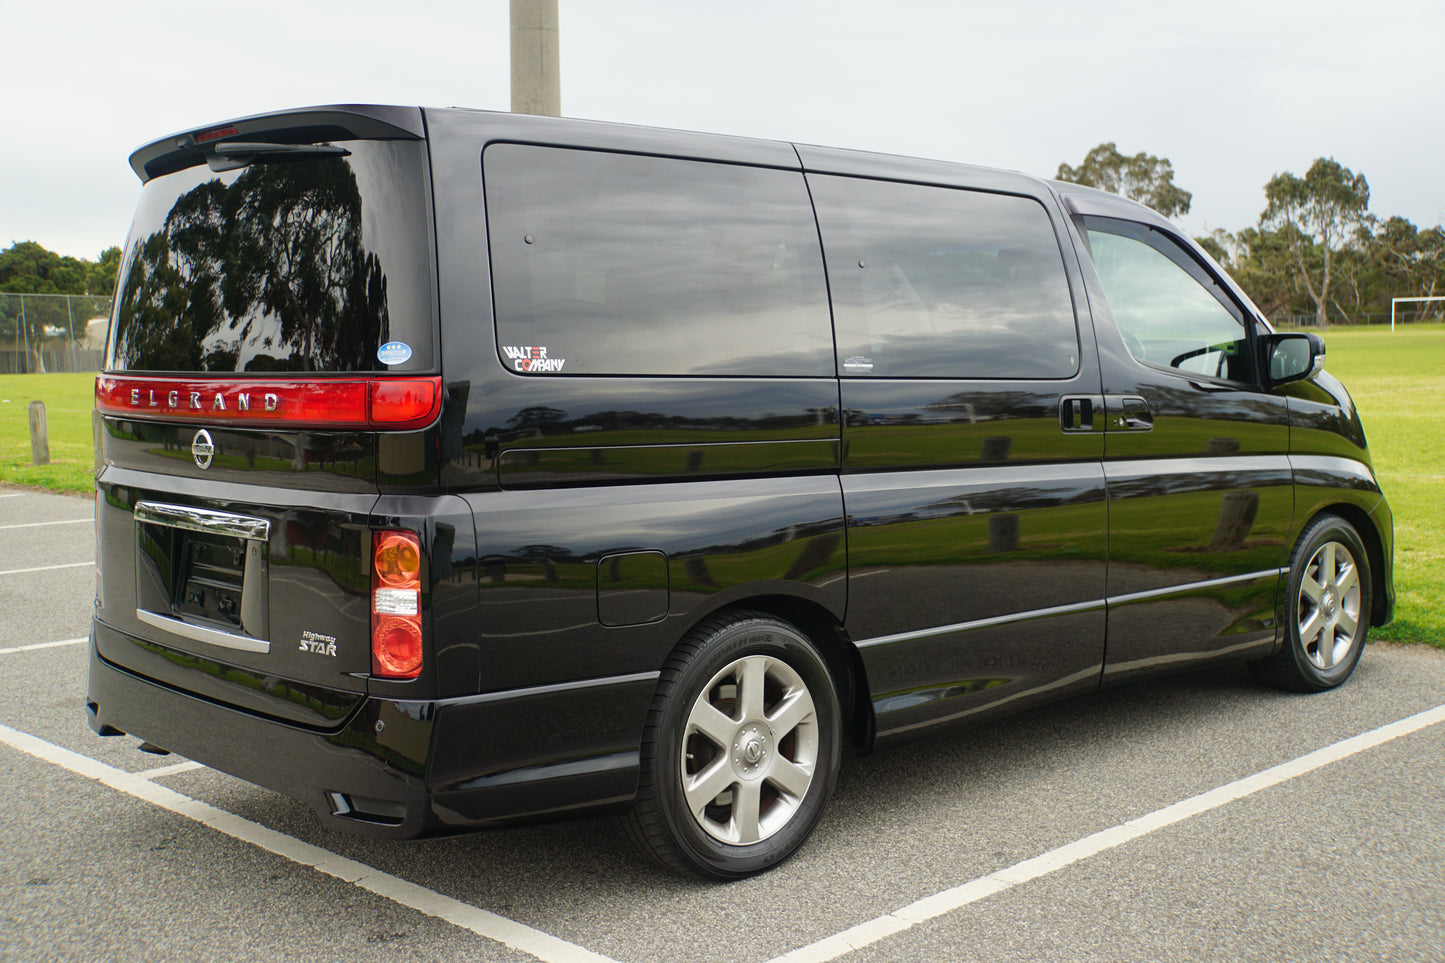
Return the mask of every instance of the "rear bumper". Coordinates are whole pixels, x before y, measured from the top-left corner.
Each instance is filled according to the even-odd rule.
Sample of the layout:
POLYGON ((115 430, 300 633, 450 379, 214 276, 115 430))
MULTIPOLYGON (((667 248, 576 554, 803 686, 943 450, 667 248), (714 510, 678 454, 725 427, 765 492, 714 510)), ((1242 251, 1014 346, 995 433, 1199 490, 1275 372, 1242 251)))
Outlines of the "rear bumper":
POLYGON ((405 702, 368 697, 336 729, 323 731, 302 727, 201 698, 127 671, 97 654, 93 633, 114 630, 97 623, 92 634, 87 705, 89 723, 97 733, 123 732, 215 769, 310 804, 328 828, 373 836, 409 839, 625 805, 635 796, 640 733, 655 685, 655 674, 439 701, 405 702))

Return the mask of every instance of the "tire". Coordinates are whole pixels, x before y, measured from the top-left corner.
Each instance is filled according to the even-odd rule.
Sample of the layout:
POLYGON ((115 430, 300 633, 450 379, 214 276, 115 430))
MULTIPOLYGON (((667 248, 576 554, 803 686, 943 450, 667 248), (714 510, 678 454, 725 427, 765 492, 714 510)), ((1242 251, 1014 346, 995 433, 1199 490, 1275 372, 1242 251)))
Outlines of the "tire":
POLYGON ((1249 666, 1260 680, 1292 691, 1317 692, 1338 686, 1350 677, 1362 653, 1369 625, 1373 585, 1367 552, 1355 528, 1335 515, 1321 515, 1306 528, 1292 553, 1288 587, 1287 638, 1277 654, 1249 666))
POLYGON ((626 822, 630 836, 643 854, 672 869, 711 880, 736 880, 767 870, 787 858, 802 845, 817 824, 836 781, 840 743, 839 702, 829 671, 815 647, 793 626, 767 615, 733 612, 708 620, 682 640, 665 664, 642 737, 638 796, 626 822))

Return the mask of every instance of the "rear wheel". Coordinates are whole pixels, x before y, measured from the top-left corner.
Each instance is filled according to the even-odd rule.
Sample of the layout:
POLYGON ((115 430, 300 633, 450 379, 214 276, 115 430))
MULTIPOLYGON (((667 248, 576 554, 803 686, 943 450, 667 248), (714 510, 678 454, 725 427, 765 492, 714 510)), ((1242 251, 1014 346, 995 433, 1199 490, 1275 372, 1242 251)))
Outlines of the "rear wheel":
POLYGON ((1351 675, 1362 652, 1368 628, 1372 586, 1368 557, 1360 537, 1350 524, 1337 516, 1325 515, 1315 519, 1302 535, 1291 558, 1289 589, 1288 638, 1277 654, 1250 665, 1258 677, 1269 683, 1297 691, 1319 691, 1339 685, 1351 675))
POLYGON ((782 620, 750 613, 734 613, 705 623, 678 645, 664 669, 644 733, 638 797, 628 821, 630 834, 645 854, 674 869, 712 879, 738 879, 767 869, 791 855, 808 837, 821 815, 836 778, 840 743, 838 699, 825 663, 807 638, 782 620))

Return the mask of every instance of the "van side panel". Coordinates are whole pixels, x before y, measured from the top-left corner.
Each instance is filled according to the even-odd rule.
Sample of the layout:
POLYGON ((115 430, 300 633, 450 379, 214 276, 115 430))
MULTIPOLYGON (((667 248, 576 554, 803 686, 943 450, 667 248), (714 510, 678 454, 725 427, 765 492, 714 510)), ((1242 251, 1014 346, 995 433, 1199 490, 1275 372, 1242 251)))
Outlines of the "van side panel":
MULTIPOLYGON (((765 595, 790 597, 841 623, 847 591, 839 459, 838 387, 827 355, 825 376, 756 378, 722 372, 690 377, 569 375, 589 359, 536 342, 497 344, 483 160, 489 142, 543 144, 651 154, 797 171, 797 158, 788 146, 682 134, 639 139, 633 130, 503 115, 446 111, 427 114, 437 192, 438 267, 447 396, 440 441, 442 485, 465 500, 476 521, 481 695, 440 705, 437 718, 444 732, 430 773, 439 808, 459 820, 490 820, 521 812, 560 812, 629 800, 635 787, 638 743, 661 665, 681 636, 711 612, 765 595)), ((565 310, 596 319, 615 290, 604 274, 569 276, 565 310)), ((515 258, 549 251, 557 232, 542 223, 506 233, 515 258)), ((825 285, 819 261, 810 309, 830 355, 825 285)), ((792 173, 790 224, 801 216, 817 244, 801 175, 792 173)), ((614 316, 619 342, 647 348, 614 316)))
POLYGON ((1104 647, 1104 568, 1106 521, 1103 474, 1097 462, 1081 464, 851 475, 844 478, 849 524, 851 594, 848 626, 861 650, 872 692, 879 741, 935 723, 970 717, 1097 685, 1104 647))
POLYGON ((1079 271, 1054 197, 1022 177, 806 148, 804 158, 824 244, 837 334, 844 424, 843 486, 849 524, 849 630, 866 668, 879 742, 939 723, 1007 710, 1097 684, 1104 654, 1104 604, 1108 522, 1101 457, 1104 426, 1097 360, 1079 271))
POLYGON ((717 481, 468 495, 480 532, 482 688, 485 692, 657 671, 678 638, 710 612, 756 595, 785 594, 811 601, 841 620, 845 606, 846 576, 841 493, 835 475, 812 477, 717 481), (638 562, 625 591, 642 601, 634 624, 602 625, 598 604, 620 573, 619 558, 638 562))

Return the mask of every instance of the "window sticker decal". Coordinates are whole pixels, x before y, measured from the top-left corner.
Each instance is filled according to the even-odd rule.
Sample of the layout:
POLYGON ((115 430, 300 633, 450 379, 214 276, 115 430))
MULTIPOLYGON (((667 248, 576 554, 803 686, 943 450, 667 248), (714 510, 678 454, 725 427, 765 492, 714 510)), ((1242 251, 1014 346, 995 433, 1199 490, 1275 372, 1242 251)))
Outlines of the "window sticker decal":
POLYGON ((515 370, 528 373, 559 372, 563 370, 565 359, 549 357, 547 346, 503 346, 502 351, 515 370))
POLYGON ((864 373, 871 372, 873 365, 871 357, 860 355, 853 355, 845 358, 843 364, 845 372, 850 373, 864 373))
POLYGON ((396 365, 404 363, 412 357, 412 348, 404 342, 396 341, 391 341, 380 346, 377 351, 377 357, 380 362, 387 365, 396 365))

